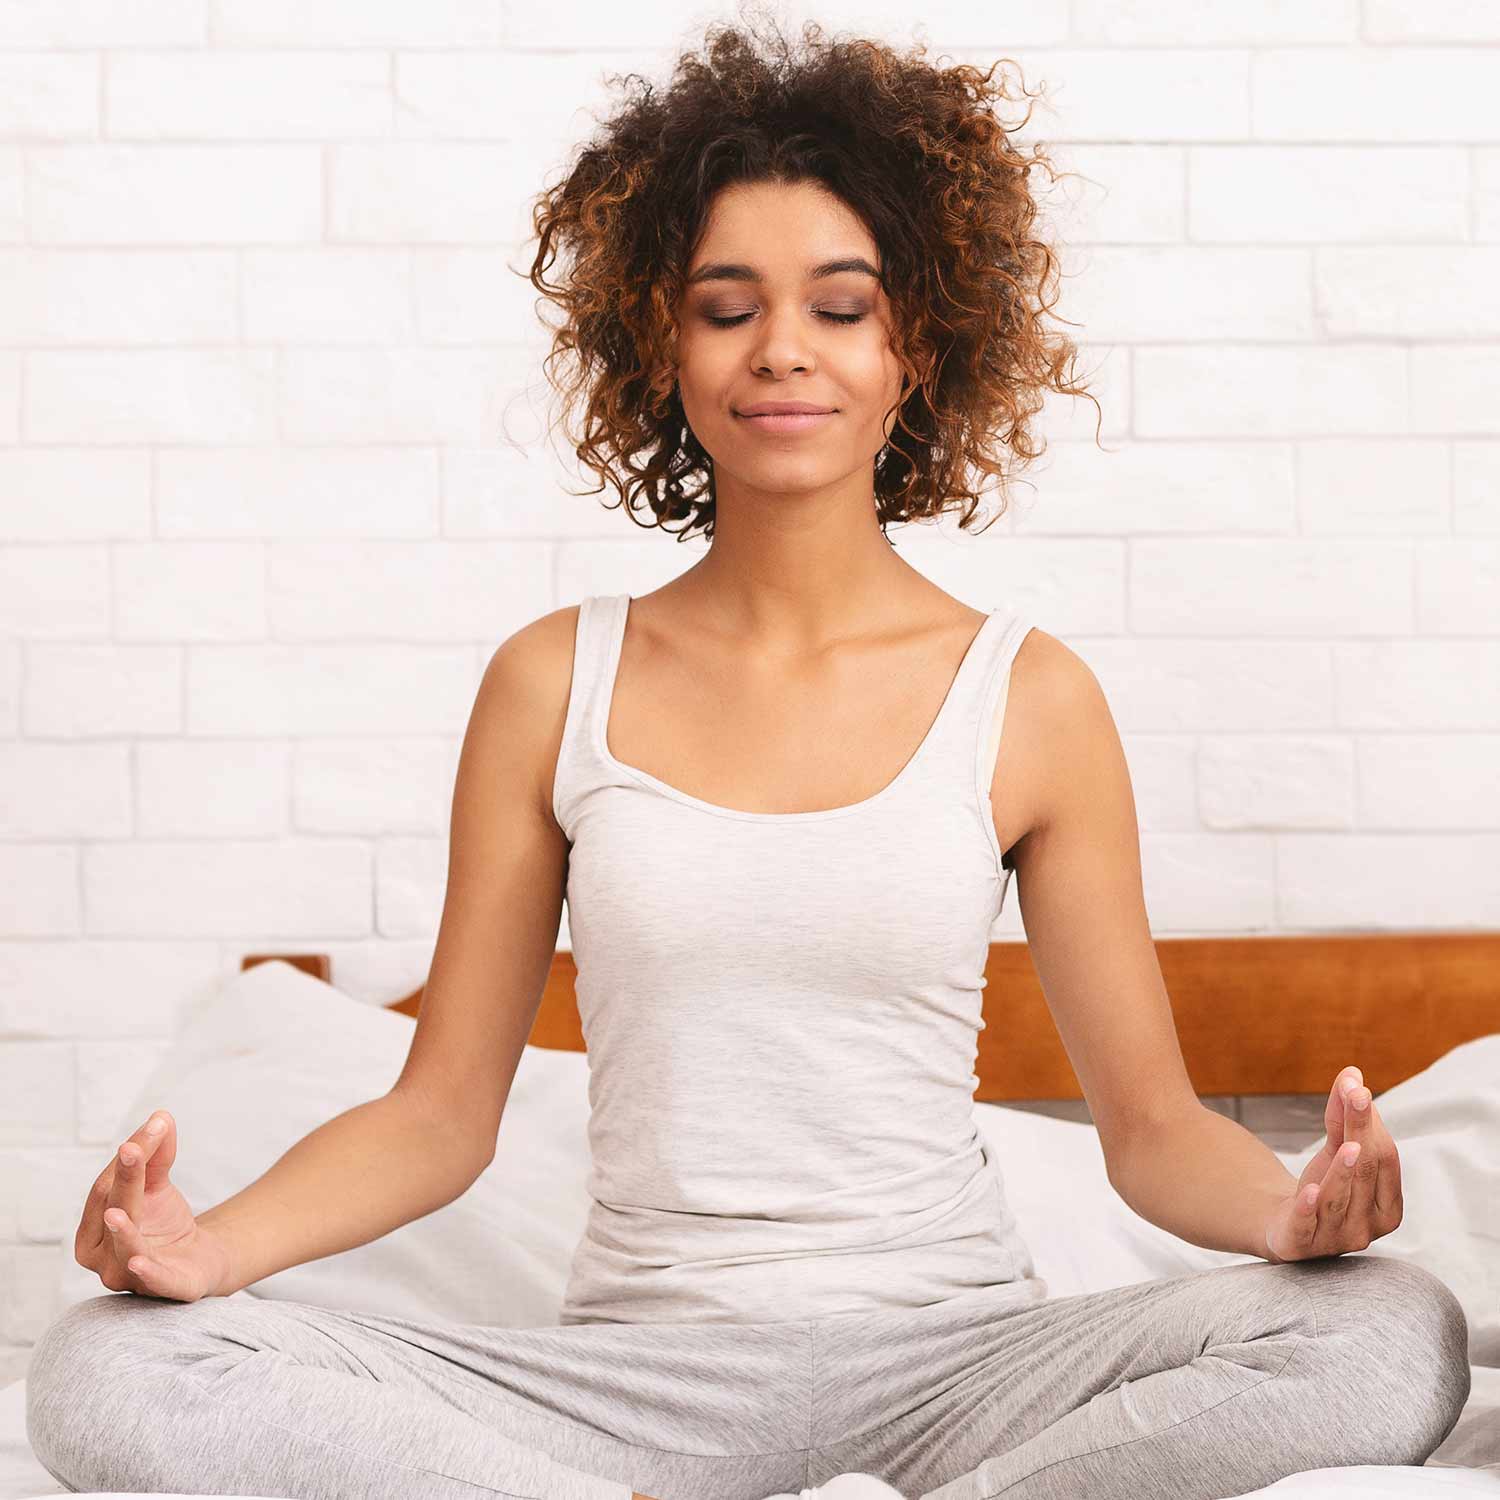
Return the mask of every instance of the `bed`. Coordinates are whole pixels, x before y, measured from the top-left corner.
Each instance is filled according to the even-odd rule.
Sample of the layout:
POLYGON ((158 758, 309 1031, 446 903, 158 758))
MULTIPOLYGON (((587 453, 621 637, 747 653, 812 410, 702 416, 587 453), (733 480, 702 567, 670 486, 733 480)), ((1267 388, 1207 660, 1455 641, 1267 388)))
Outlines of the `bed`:
MULTIPOLYGON (((1340 1067, 1357 1062, 1402 1153, 1405 1221, 1368 1252, 1410 1259, 1440 1274, 1462 1301, 1470 1326, 1471 1395, 1454 1430, 1423 1466, 1363 1466, 1304 1471, 1250 1493, 1304 1500, 1327 1496, 1487 1495, 1500 1500, 1500 935, 1474 932, 1164 940, 1156 944, 1190 1074, 1200 1095, 1325 1094, 1340 1067)), ((557 953, 507 1106, 494 1162, 461 1199, 370 1244, 269 1277, 235 1294, 517 1327, 555 1324, 569 1264, 587 1213, 587 1062, 574 994, 572 955, 557 953)), ((155 1106, 173 1111, 182 1143, 173 1176, 191 1204, 208 1207, 245 1187, 294 1142, 331 1116, 387 1090, 402 1069, 421 1002, 420 988, 387 1005, 357 999, 333 985, 328 954, 249 954, 237 973, 185 1001, 176 1034, 115 1132, 123 1140, 155 1106)), ((976 1123, 1003 1168, 1007 1197, 1053 1297, 1255 1259, 1191 1246, 1135 1215, 1110 1187, 1093 1125, 1016 1107, 1030 1101, 1081 1098, 1023 942, 991 945, 974 1105, 976 1123)), ((25 1441, 25 1379, 0 1389, 0 1500, 69 1494, 40 1464, 25 1441)), ((73 1262, 71 1238, 58 1247, 56 1309, 103 1292, 97 1277, 73 1262)), ((1294 1176, 1321 1144, 1321 1139, 1277 1153, 1294 1176)), ((72 1195, 80 1205, 96 1167, 72 1195)))

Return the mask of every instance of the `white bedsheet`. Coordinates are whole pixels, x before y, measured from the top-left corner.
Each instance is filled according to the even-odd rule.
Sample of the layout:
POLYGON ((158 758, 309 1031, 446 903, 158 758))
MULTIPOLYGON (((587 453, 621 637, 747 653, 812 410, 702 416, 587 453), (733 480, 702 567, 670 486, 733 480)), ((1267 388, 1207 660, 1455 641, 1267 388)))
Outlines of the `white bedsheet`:
MULTIPOLYGON (((1470 1398, 1453 1432, 1423 1466, 1356 1466, 1311 1470, 1295 1474, 1248 1494, 1288 1500, 1323 1500, 1327 1497, 1361 1496, 1368 1500, 1411 1500, 1424 1496, 1473 1495, 1500 1500, 1500 1368, 1476 1366, 1470 1398)), ((31 1500, 72 1493, 53 1479, 32 1454, 25 1433, 25 1380, 0 1388, 0 1500, 31 1500)), ((140 1500, 146 1500, 142 1492, 129 1492, 140 1500)), ((110 1492, 117 1499, 125 1492, 110 1492)))

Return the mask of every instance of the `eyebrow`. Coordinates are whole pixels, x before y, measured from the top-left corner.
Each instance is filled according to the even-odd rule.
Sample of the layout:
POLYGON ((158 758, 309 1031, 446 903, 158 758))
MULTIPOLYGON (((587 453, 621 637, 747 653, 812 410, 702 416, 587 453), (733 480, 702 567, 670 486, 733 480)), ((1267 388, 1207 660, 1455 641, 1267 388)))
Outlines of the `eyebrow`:
MULTIPOLYGON (((712 262, 702 266, 688 277, 686 284, 691 285, 708 280, 725 280, 747 282, 759 282, 763 279, 755 269, 742 263, 712 262)), ((881 273, 862 256, 850 256, 824 262, 813 267, 808 273, 810 279, 824 278, 845 272, 856 272, 865 274, 879 280, 881 273)))

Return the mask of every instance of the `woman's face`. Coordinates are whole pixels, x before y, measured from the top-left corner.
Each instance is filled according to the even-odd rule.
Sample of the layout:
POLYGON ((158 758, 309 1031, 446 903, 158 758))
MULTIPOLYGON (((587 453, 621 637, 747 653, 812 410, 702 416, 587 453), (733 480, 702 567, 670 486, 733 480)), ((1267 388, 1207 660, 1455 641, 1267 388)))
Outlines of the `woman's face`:
POLYGON ((875 241, 847 204, 819 185, 756 183, 727 187, 716 197, 701 240, 692 256, 678 316, 677 373, 687 424, 714 462, 716 496, 739 485, 763 493, 823 489, 862 469, 873 475, 873 463, 893 427, 902 387, 902 370, 890 343, 893 314, 877 276, 880 266, 875 241), (746 414, 759 404, 805 402, 828 413, 787 426, 746 414))

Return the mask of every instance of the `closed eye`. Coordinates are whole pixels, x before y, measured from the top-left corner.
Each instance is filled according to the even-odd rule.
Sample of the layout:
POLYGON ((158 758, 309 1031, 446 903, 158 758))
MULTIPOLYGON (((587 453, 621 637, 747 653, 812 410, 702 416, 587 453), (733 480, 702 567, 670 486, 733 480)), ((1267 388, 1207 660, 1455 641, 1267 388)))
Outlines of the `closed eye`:
MULTIPOLYGON (((865 317, 865 313, 855 313, 849 314, 818 310, 817 316, 842 324, 851 324, 859 322, 865 317)), ((751 312, 727 317, 706 316, 707 321, 716 326, 723 327, 736 326, 752 316, 751 312)))

